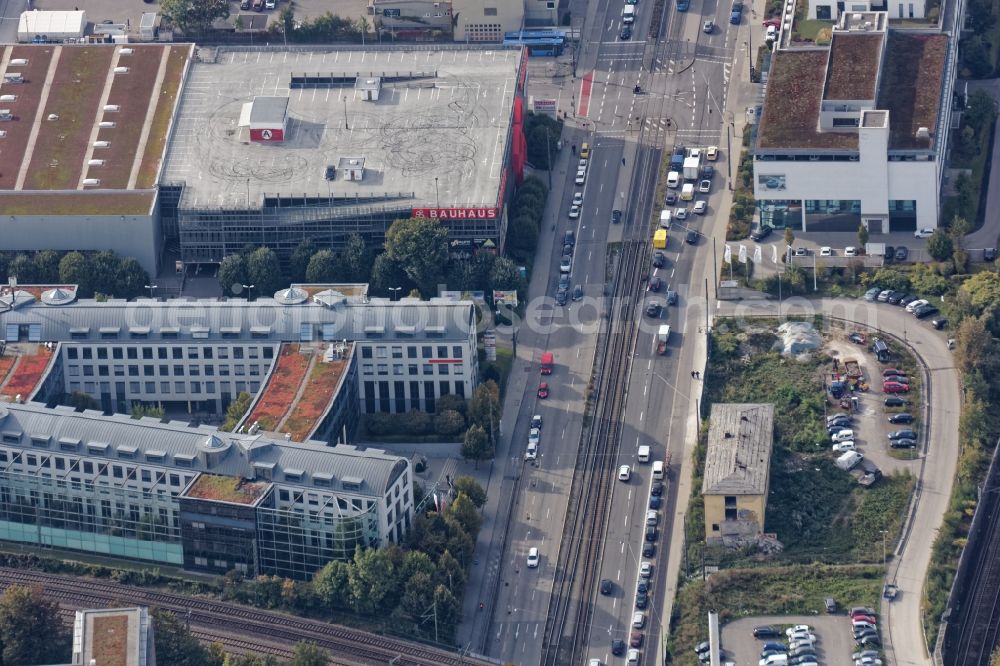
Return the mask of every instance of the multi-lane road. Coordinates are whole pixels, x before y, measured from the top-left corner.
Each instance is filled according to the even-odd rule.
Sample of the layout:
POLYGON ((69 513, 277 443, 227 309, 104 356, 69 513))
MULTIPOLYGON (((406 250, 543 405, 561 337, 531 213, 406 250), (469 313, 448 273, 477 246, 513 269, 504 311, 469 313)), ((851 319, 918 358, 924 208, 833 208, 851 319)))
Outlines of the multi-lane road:
MULTIPOLYGON (((579 87, 574 95, 575 125, 583 130, 567 139, 576 146, 589 141, 592 150, 586 185, 573 185, 574 168, 566 174, 565 201, 555 222, 547 280, 533 280, 532 298, 555 295, 564 230, 575 229, 576 241, 571 284, 582 286, 586 299, 560 307, 551 302, 531 308, 519 332, 519 346, 532 352, 535 362, 545 350, 555 354, 555 373, 543 379, 534 363, 512 434, 512 454, 525 439, 532 413, 544 419, 539 459, 525 462, 512 516, 486 652, 502 661, 523 664, 541 663, 543 636, 578 449, 601 317, 608 313, 608 240, 651 237, 650 215, 664 204, 653 197, 661 153, 677 142, 693 147, 719 144, 727 117, 724 109, 738 27, 728 25, 728 4, 678 14, 669 3, 660 25, 650 30, 652 2, 641 3, 632 39, 620 41, 622 0, 598 0, 588 21, 578 65, 579 87), (583 213, 577 221, 566 217, 572 192, 584 193, 583 213), (541 550, 538 569, 525 566, 529 547, 541 550), (537 381, 548 380, 550 394, 544 401, 536 396, 537 381), (612 209, 624 211, 624 223, 618 228, 611 225, 612 209), (701 30, 706 18, 718 26, 710 35, 701 30)), ((652 272, 680 294, 680 303, 653 320, 636 307, 633 315, 642 319, 630 373, 618 464, 629 464, 636 471, 629 483, 615 484, 600 577, 613 581, 612 595, 600 596, 592 589, 594 608, 590 627, 576 633, 586 641, 588 656, 608 662, 612 638, 628 638, 648 498, 650 466, 635 463, 638 445, 651 445, 654 459, 664 459, 668 447, 681 453, 684 441, 668 442, 667 434, 673 422, 680 433, 693 411, 690 396, 692 359, 684 344, 696 336, 698 323, 689 319, 688 299, 703 299, 702 272, 692 281, 693 268, 709 262, 710 243, 702 236, 698 245, 684 244, 684 228, 673 228, 665 267, 652 272), (656 328, 668 322, 674 330, 666 356, 655 354, 656 328)), ((676 492, 669 483, 658 532, 655 582, 644 651, 657 652, 666 557, 676 492)), ((708 226, 726 187, 721 167, 709 196, 709 215, 687 220, 693 229, 708 226)), ((663 293, 642 295, 642 304, 649 297, 663 302, 663 293)), ((545 270, 544 262, 536 262, 536 272, 545 270)))

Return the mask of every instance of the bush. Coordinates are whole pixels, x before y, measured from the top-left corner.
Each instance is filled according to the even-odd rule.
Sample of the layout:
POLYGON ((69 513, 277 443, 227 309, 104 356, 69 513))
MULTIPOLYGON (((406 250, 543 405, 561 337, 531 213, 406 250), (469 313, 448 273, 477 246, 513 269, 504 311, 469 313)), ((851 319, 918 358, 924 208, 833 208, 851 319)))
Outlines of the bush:
POLYGON ((396 430, 396 424, 392 414, 384 413, 373 413, 365 416, 365 426, 368 432, 372 435, 381 436, 395 434, 396 430))
POLYGON ((446 437, 452 437, 457 435, 465 429, 465 419, 460 413, 454 410, 446 410, 438 413, 434 419, 434 429, 437 434, 446 437))
POLYGON ((396 434, 411 434, 415 436, 422 436, 428 434, 431 430, 432 423, 431 416, 424 412, 416 410, 412 410, 403 414, 392 415, 393 427, 396 434))

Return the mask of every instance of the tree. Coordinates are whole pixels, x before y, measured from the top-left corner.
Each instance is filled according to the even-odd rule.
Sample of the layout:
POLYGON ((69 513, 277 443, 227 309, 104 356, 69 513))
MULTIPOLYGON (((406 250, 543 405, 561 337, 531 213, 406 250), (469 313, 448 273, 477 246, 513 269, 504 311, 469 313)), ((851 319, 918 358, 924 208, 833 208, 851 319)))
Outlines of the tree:
POLYGON ((240 392, 235 400, 228 405, 226 411, 226 419, 221 428, 224 431, 232 431, 241 420, 249 408, 253 397, 248 392, 240 392))
POLYGON ((233 254, 225 257, 222 261, 218 271, 218 281, 222 289, 224 295, 229 296, 238 295, 243 292, 243 284, 250 284, 248 280, 246 263, 243 254, 233 254))
MULTIPOLYGON (((153 622, 157 662, 174 666, 206 666, 211 663, 209 652, 200 643, 190 632, 182 621, 171 611, 158 608, 154 608, 151 613, 153 622)), ((29 663, 47 663, 38 661, 29 663)))
POLYGON ((222 666, 280 666, 277 658, 271 655, 248 655, 224 654, 223 659, 222 666))
POLYGON ((306 270, 313 255, 317 253, 318 248, 312 239, 307 238, 302 240, 292 253, 289 260, 289 276, 293 283, 298 282, 300 283, 306 280, 306 270))
POLYGON ((401 602, 402 609, 415 620, 419 619, 432 605, 435 586, 432 573, 417 572, 407 579, 401 602))
POLYGON ((328 608, 347 608, 350 604, 350 594, 349 579, 351 564, 338 560, 333 560, 328 563, 314 575, 314 587, 319 597, 328 608))
POLYGON ((27 254, 19 253, 14 258, 8 265, 8 276, 12 277, 16 277, 20 284, 32 284, 36 282, 35 273, 36 275, 36 267, 31 258, 27 254))
POLYGON ((285 664, 285 666, 327 666, 330 657, 327 651, 312 643, 302 641, 297 643, 294 649, 292 659, 285 664))
POLYGON ((6 589, 0 599, 0 656, 4 665, 69 663, 70 658, 70 636, 62 624, 58 605, 44 599, 39 589, 14 585, 6 589))
POLYGON ((165 412, 164 408, 161 406, 145 405, 141 403, 137 403, 132 406, 130 413, 131 419, 140 419, 147 416, 162 419, 164 418, 165 412))
POLYGON ((330 283, 337 282, 338 261, 336 256, 331 250, 325 249, 317 252, 310 258, 305 273, 306 281, 312 283, 330 283))
POLYGON ((372 256, 363 237, 357 233, 351 233, 346 239, 344 248, 341 254, 341 262, 343 267, 344 281, 358 283, 368 282, 371 271, 372 256))
POLYGON ((120 260, 115 277, 116 295, 122 298, 133 298, 146 292, 146 285, 151 283, 148 273, 134 257, 125 257, 120 260))
POLYGON ((32 260, 35 268, 35 278, 39 283, 46 284, 53 284, 59 281, 59 270, 60 256, 58 252, 51 250, 43 250, 35 253, 32 260))
POLYGON ((487 498, 486 492, 483 488, 473 477, 467 475, 463 475, 455 478, 453 482, 454 490, 458 493, 463 494, 469 498, 477 508, 481 508, 485 505, 487 498))
POLYGON ((956 334, 956 343, 955 356, 957 366, 965 373, 970 373, 977 369, 981 364, 992 357, 993 338, 982 320, 974 317, 966 317, 962 321, 956 334))
POLYGON ((254 293, 269 296, 279 290, 283 285, 283 279, 278 258, 270 248, 262 247, 255 250, 246 260, 246 272, 249 283, 254 285, 254 293))
POLYGON ((208 32, 216 19, 227 18, 230 12, 227 0, 161 0, 161 13, 170 19, 177 28, 188 36, 196 36, 208 32))
POLYGON ((979 315, 989 306, 1000 303, 1000 275, 990 271, 981 271, 972 276, 962 284, 960 291, 968 296, 968 300, 974 314, 979 315))
POLYGON ((465 435, 461 448, 461 454, 465 460, 474 460, 478 470, 478 461, 492 458, 494 454, 494 448, 487 433, 482 426, 477 424, 469 427, 465 435))
POLYGON ((78 391, 73 391, 66 400, 66 404, 73 407, 77 411, 82 411, 88 409, 96 410, 100 408, 100 403, 95 399, 86 393, 78 391))
POLYGON ((81 252, 71 251, 62 257, 59 263, 58 276, 59 282, 66 284, 77 284, 81 296, 88 297, 93 295, 92 269, 89 261, 81 252))
POLYGON ((475 387, 469 407, 469 414, 470 422, 480 426, 486 432, 490 434, 499 422, 501 412, 499 398, 499 388, 494 381, 489 380, 475 387))
POLYGON ((979 35, 975 35, 962 39, 959 43, 959 49, 962 66, 975 78, 981 78, 990 74, 993 68, 990 57, 989 47, 986 41, 979 35))
POLYGON ((119 293, 117 282, 117 272, 122 260, 113 252, 109 250, 103 250, 93 255, 90 260, 95 291, 108 295, 115 295, 119 293))
POLYGON ((460 413, 454 410, 445 410, 437 414, 434 419, 434 427, 436 432, 440 435, 446 437, 451 437, 460 433, 465 427, 465 419, 460 413))
POLYGON ((377 256, 373 263, 371 274, 371 291, 373 295, 395 297, 396 291, 390 292, 390 289, 400 288, 407 292, 410 288, 412 283, 399 262, 390 258, 386 252, 377 256))
POLYGON ((525 213, 513 215, 508 225, 507 238, 507 245, 510 251, 519 257, 529 257, 534 251, 537 245, 539 229, 534 217, 525 213))
POLYGON ((372 548, 364 549, 358 546, 355 553, 353 564, 349 570, 348 581, 352 602, 358 611, 370 614, 383 607, 393 588, 394 575, 391 562, 383 549, 372 548))
POLYGON ((437 287, 442 281, 449 259, 448 232, 437 219, 418 219, 396 220, 386 233, 385 248, 387 256, 399 265, 425 298, 437 295, 437 287))
POLYGON ((927 240, 927 250, 931 257, 938 261, 944 261, 952 256, 954 248, 952 239, 947 230, 939 226, 927 240))
POLYGON ((859 249, 863 252, 867 243, 869 239, 869 232, 868 228, 864 224, 860 224, 857 231, 857 234, 859 249))
POLYGON ((522 280, 520 272, 515 263, 510 259, 506 257, 500 257, 495 260, 492 267, 489 280, 489 290, 508 290, 521 289, 522 285, 522 280))
POLYGON ((463 493, 459 493, 455 499, 448 508, 448 513, 457 520, 467 534, 472 535, 477 534, 482 522, 482 518, 477 508, 470 498, 463 493))
POLYGON ((786 246, 793 246, 795 238, 794 231, 790 226, 786 226, 784 232, 784 242, 786 246))
POLYGON ((435 411, 439 413, 446 410, 452 410, 457 411, 463 415, 463 417, 467 416, 468 410, 468 404, 465 399, 458 395, 454 394, 447 394, 442 396, 435 401, 435 411))

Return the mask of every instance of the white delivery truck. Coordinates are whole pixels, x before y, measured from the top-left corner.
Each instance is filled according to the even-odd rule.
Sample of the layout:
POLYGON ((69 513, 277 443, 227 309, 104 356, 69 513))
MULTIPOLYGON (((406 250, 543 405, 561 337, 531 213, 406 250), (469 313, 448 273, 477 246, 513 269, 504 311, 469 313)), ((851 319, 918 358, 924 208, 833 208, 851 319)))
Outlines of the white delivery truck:
POLYGON ((667 349, 667 343, 670 333, 670 325, 660 325, 657 336, 657 353, 661 355, 665 354, 667 349))
POLYGON ((683 167, 683 176, 685 180, 694 181, 698 180, 700 173, 700 157, 698 156, 684 158, 683 167))

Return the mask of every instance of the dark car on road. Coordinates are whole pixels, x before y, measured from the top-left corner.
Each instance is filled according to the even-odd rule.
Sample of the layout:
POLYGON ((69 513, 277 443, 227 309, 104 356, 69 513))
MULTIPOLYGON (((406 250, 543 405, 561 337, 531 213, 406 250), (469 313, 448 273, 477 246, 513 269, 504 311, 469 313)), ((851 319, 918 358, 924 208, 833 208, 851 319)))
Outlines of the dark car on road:
POLYGON ((941 330, 947 327, 949 321, 945 318, 940 318, 938 319, 934 319, 931 323, 933 327, 937 330, 941 330))
POLYGON ((661 268, 665 266, 666 260, 666 255, 661 251, 655 251, 653 257, 653 266, 657 268, 661 268))
POLYGON ((626 647, 624 641, 620 639, 616 639, 612 641, 611 651, 613 655, 619 656, 624 655, 626 647))
POLYGON ((890 441, 890 447, 894 449, 911 449, 916 448, 916 441, 912 439, 898 439, 890 441))
POLYGON ((629 40, 632 35, 632 29, 628 24, 624 24, 621 29, 620 34, 620 40, 629 40))
POLYGON ((659 292, 662 287, 662 279, 656 276, 649 279, 649 287, 650 291, 655 292, 659 292))
POLYGON ((568 289, 562 287, 557 291, 555 299, 558 305, 566 305, 568 298, 568 289))
POLYGON ((888 433, 888 437, 890 440, 909 439, 915 439, 917 435, 912 429, 902 429, 904 430, 899 430, 888 433))
POLYGON ((898 413, 900 414, 895 414, 888 417, 888 422, 894 424, 910 424, 913 420, 913 415, 908 413, 898 413))
POLYGON ((884 401, 884 405, 888 407, 906 407, 912 405, 911 401, 904 398, 894 397, 887 397, 884 401))
POLYGON ((658 481, 653 483, 650 490, 650 494, 658 497, 662 495, 663 489, 663 483, 658 481))
POLYGON ((884 259, 884 264, 890 264, 894 261, 895 249, 893 246, 886 246, 885 250, 884 259))
POLYGON ((612 591, 612 582, 608 579, 602 579, 600 583, 600 591, 602 595, 610 595, 612 591))
POLYGON ((686 235, 686 243, 693 245, 697 243, 699 234, 693 230, 689 230, 686 235))
POLYGON ((612 212, 612 223, 617 224, 621 222, 622 216, 622 211, 618 209, 614 209, 612 212))
POLYGON ((907 294, 907 295, 900 299, 898 303, 899 306, 904 307, 915 300, 917 300, 916 296, 911 294, 907 294))
POLYGON ((645 310, 646 315, 652 317, 659 317, 662 309, 662 307, 660 303, 653 301, 648 304, 645 310))
POLYGON ((929 304, 918 307, 913 313, 915 317, 919 319, 923 319, 939 312, 938 308, 929 304))
POLYGON ((732 7, 730 15, 729 22, 734 25, 737 25, 741 22, 744 6, 742 2, 735 2, 732 7))
POLYGON ((984 249, 984 261, 988 262, 992 262, 996 260, 998 255, 998 250, 994 247, 984 249))
POLYGON ((642 549, 642 556, 646 558, 651 558, 655 557, 656 553, 656 549, 655 544, 651 543, 644 543, 642 549))
POLYGON ((751 240, 758 242, 763 240, 768 237, 771 233, 773 229, 769 226, 764 226, 762 225, 753 231, 750 236, 751 240))
POLYGON ((671 191, 667 193, 665 200, 665 204, 668 206, 675 206, 678 200, 678 197, 676 193, 671 191))
POLYGON ((899 262, 907 260, 908 256, 908 250, 905 246, 901 246, 896 248, 895 253, 895 261, 899 262))
POLYGON ((651 543, 656 541, 658 536, 657 528, 651 525, 646 527, 644 537, 645 541, 651 543))
POLYGON ((898 305, 902 298, 906 297, 906 292, 898 291, 894 291, 890 293, 890 294, 886 302, 893 305, 898 305))
POLYGON ((662 501, 660 496, 650 496, 648 505, 649 509, 657 510, 661 507, 662 501))

